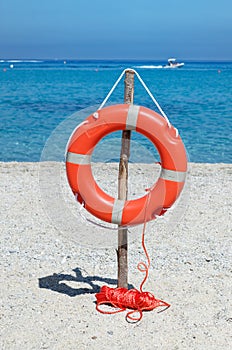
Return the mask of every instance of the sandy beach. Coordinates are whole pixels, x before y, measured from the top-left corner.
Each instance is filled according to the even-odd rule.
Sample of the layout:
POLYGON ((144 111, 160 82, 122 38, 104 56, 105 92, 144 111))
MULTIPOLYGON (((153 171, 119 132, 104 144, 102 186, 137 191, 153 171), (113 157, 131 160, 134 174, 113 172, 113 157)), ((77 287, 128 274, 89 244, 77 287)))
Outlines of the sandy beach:
MULTIPOLYGON (((148 223, 146 233, 146 245, 151 258, 151 267, 145 290, 152 292, 155 296, 171 304, 169 309, 159 314, 158 309, 144 313, 141 321, 133 325, 125 321, 125 313, 106 315, 98 313, 95 308, 95 294, 103 284, 116 288, 117 264, 116 255, 113 243, 106 248, 101 248, 99 242, 95 243, 97 233, 100 229, 87 223, 80 218, 71 194, 67 198, 65 210, 58 204, 65 201, 65 194, 68 187, 62 174, 62 166, 51 163, 0 163, 1 191, 1 326, 1 349, 7 350, 20 349, 124 349, 143 350, 160 349, 164 350, 191 349, 229 349, 232 343, 231 334, 232 321, 231 274, 232 189, 231 184, 232 164, 190 164, 189 177, 189 185, 185 201, 182 204, 182 218, 177 208, 170 220, 148 223), (54 173, 58 174, 58 180, 64 190, 54 187, 51 194, 54 173), (89 245, 83 240, 88 237, 89 245)), ((136 233, 129 246, 129 283, 138 289, 143 277, 136 267, 138 262, 145 259, 141 246, 141 229, 136 228, 136 233)), ((136 188, 144 176, 152 178, 152 165, 138 168, 135 163, 130 171, 135 175, 130 183, 131 188, 136 188)), ((113 172, 100 165, 96 172, 99 179, 105 179, 106 187, 114 186, 110 176, 113 172)), ((102 237, 116 234, 102 230, 102 237)), ((117 171, 116 165, 112 165, 112 170, 117 171)))

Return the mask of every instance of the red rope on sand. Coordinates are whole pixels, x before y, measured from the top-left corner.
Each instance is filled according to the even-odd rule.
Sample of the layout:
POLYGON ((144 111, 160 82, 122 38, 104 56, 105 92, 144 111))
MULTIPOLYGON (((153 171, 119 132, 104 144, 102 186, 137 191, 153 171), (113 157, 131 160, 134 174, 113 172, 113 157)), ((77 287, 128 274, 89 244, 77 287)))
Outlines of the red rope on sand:
POLYGON ((129 290, 125 288, 112 288, 105 286, 103 286, 100 291, 100 292, 96 294, 97 302, 96 309, 100 312, 104 314, 113 314, 124 311, 127 309, 131 309, 135 310, 127 313, 126 318, 135 321, 140 321, 143 315, 143 311, 153 310, 157 307, 162 306, 169 307, 169 304, 161 300, 156 299, 152 293, 148 292, 141 292, 135 289, 129 290), (98 307, 102 304, 109 304, 120 309, 113 311, 108 311, 102 310, 98 307), (139 313, 139 317, 131 316, 135 313, 139 313))
POLYGON ((126 318, 131 320, 137 322, 141 320, 143 315, 143 311, 152 310, 160 306, 170 307, 169 304, 161 300, 156 299, 154 295, 149 292, 143 292, 143 286, 146 281, 147 280, 150 266, 150 260, 145 244, 145 238, 146 220, 144 223, 142 235, 142 246, 147 259, 147 265, 143 262, 139 262, 137 267, 140 272, 145 272, 145 276, 140 286, 140 291, 136 289, 117 288, 112 288, 105 286, 101 287, 100 292, 96 294, 97 303, 96 304, 96 308, 100 313, 107 314, 113 314, 125 311, 126 309, 130 309, 134 310, 127 313, 126 318), (112 311, 105 311, 100 309, 99 306, 103 304, 108 304, 114 307, 118 308, 118 310, 112 311), (138 317, 132 315, 135 313, 139 313, 138 317))

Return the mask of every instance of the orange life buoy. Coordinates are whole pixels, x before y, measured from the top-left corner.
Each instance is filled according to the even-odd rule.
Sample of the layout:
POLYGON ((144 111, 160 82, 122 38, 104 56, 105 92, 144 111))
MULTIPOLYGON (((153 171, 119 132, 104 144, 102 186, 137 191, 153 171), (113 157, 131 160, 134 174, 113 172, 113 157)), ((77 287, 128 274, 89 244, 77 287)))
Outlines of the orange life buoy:
POLYGON ((161 116, 155 112, 147 108, 135 105, 119 104, 102 109, 90 116, 81 124, 75 129, 68 142, 66 158, 66 168, 68 181, 71 188, 78 201, 92 214, 98 218, 104 221, 121 225, 134 225, 149 221, 162 214, 171 207, 179 196, 183 188, 187 169, 187 159, 185 149, 180 136, 176 135, 176 129, 172 126, 167 124, 167 121, 161 116), (161 170, 160 175, 156 183, 149 189, 148 193, 141 197, 136 199, 123 201, 114 198, 102 190, 95 181, 91 169, 91 156, 95 146, 104 136, 118 130, 134 130, 144 135, 152 142, 159 152, 161 161, 161 170))

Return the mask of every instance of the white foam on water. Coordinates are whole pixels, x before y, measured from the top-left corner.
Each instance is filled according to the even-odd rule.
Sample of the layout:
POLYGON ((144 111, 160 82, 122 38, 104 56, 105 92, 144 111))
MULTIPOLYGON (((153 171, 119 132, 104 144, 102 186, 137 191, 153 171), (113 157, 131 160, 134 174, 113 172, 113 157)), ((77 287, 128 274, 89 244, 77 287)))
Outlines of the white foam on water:
POLYGON ((135 66, 135 68, 148 69, 159 69, 164 67, 161 65, 156 65, 158 66, 152 65, 142 65, 140 66, 135 66))

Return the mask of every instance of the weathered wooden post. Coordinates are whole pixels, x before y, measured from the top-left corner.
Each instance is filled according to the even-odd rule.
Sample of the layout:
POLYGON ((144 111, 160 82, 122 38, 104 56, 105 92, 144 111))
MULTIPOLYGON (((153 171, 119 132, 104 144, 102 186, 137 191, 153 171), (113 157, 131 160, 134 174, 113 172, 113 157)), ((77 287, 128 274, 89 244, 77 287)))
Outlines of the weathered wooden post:
MULTIPOLYGON (((131 131, 125 129, 122 133, 121 151, 120 158, 118 180, 118 199, 122 200, 126 200, 128 195, 128 164, 130 153, 130 145, 131 131)), ((122 228, 120 225, 118 228, 118 247, 117 251, 118 265, 118 287, 128 288, 128 251, 127 232, 127 228, 122 228)), ((125 71, 124 90, 124 103, 129 104, 133 104, 134 96, 134 71, 129 69, 125 71)))

